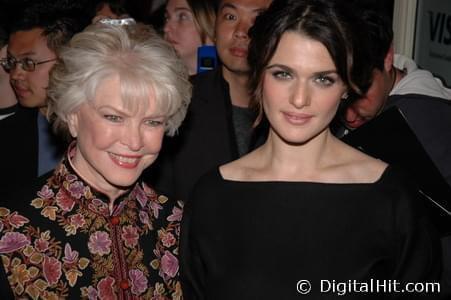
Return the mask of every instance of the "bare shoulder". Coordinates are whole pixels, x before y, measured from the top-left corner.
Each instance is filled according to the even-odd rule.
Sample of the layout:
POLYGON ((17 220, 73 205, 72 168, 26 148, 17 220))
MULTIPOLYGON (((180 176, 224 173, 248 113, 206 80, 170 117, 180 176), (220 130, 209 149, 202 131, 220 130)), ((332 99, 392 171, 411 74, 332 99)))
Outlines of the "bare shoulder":
POLYGON ((346 145, 343 152, 343 161, 340 167, 342 174, 346 174, 345 176, 350 182, 361 183, 370 183, 378 181, 381 177, 388 166, 388 164, 383 161, 370 156, 356 149, 346 145))
POLYGON ((219 171, 223 179, 229 180, 240 181, 244 181, 248 180, 258 164, 258 158, 259 154, 254 151, 236 160, 223 165, 219 167, 219 171))

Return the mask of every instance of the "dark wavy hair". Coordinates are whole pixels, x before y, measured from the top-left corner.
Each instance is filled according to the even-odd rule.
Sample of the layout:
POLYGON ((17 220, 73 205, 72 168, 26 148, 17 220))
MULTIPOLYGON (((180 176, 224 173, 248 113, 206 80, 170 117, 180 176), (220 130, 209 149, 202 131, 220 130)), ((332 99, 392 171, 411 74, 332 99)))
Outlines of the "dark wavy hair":
POLYGON ((355 51, 359 44, 359 36, 351 27, 356 26, 359 19, 355 19, 352 11, 345 1, 315 0, 275 0, 267 10, 257 18, 255 23, 250 32, 251 41, 249 46, 248 61, 250 68, 249 86, 252 96, 251 106, 258 110, 259 114, 256 123, 260 122, 263 116, 262 105, 262 86, 264 73, 267 66, 274 54, 281 38, 285 32, 296 32, 322 43, 328 51, 337 69, 337 73, 348 88, 350 92, 360 94, 361 82, 368 80, 360 77, 360 71, 354 64, 354 60, 360 60, 359 55, 365 55, 361 52, 355 51))

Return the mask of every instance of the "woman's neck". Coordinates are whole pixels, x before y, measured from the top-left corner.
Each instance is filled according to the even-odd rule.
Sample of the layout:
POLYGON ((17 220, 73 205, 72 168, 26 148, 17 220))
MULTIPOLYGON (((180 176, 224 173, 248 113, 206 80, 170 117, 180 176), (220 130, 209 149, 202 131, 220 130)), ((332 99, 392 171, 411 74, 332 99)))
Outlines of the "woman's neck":
POLYGON ((111 214, 113 212, 114 204, 115 200, 128 191, 128 189, 124 189, 111 185, 106 182, 100 183, 102 182, 96 183, 95 176, 91 176, 88 174, 83 174, 82 170, 87 168, 83 168, 78 162, 77 157, 82 154, 75 152, 71 158, 69 155, 69 162, 74 170, 76 171, 77 175, 85 181, 85 182, 98 191, 106 195, 109 199, 109 210, 111 214))
POLYGON ((267 141, 262 148, 262 162, 267 170, 276 177, 275 179, 295 180, 310 179, 316 177, 322 169, 326 168, 334 162, 333 155, 336 143, 336 139, 331 133, 329 128, 312 139, 303 144, 290 144, 280 138, 274 131, 270 131, 267 141))

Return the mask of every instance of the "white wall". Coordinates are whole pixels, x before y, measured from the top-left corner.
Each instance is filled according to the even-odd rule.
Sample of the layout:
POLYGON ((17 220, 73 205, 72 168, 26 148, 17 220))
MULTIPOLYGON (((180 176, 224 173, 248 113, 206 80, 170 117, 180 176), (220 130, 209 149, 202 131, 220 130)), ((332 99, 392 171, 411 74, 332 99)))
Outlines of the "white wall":
POLYGON ((393 20, 394 36, 394 46, 396 52, 412 58, 423 68, 429 70, 443 79, 449 85, 451 85, 451 0, 395 0, 393 20))

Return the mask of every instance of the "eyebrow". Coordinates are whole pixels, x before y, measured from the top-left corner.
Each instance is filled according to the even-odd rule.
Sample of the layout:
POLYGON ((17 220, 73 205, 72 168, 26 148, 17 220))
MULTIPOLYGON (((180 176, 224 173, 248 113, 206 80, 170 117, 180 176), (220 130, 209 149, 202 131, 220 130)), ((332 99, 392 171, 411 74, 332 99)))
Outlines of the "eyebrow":
MULTIPOLYGON (((129 118, 133 117, 133 114, 130 114, 130 112, 126 110, 116 108, 112 106, 107 104, 108 105, 95 106, 95 105, 92 101, 93 105, 92 107, 99 113, 102 113, 98 111, 102 109, 109 109, 113 111, 113 113, 115 113, 123 116, 127 118, 129 118)), ((149 119, 164 118, 167 116, 161 115, 161 113, 157 111, 157 112, 151 115, 146 115, 142 118, 145 119, 149 119)))
MULTIPOLYGON (((266 67, 267 70, 274 68, 280 68, 291 72, 295 72, 296 71, 292 68, 288 66, 281 64, 274 64, 266 67)), ((321 75, 334 74, 338 74, 337 70, 335 69, 331 69, 333 70, 327 70, 315 72, 313 74, 314 76, 321 75)))
MULTIPOLYGON (((221 11, 226 8, 230 8, 236 10, 239 8, 234 4, 230 3, 225 3, 223 4, 222 4, 218 11, 221 11)), ((251 10, 256 13, 260 13, 266 10, 268 8, 258 8, 251 10)))
POLYGON ((226 3, 222 4, 219 10, 224 10, 222 9, 228 8, 237 9, 237 7, 233 4, 229 3, 226 3))
MULTIPOLYGON (((30 52, 26 52, 18 55, 17 57, 24 57, 24 56, 26 57, 27 56, 34 55, 37 53, 33 51, 28 51, 30 52)), ((14 56, 11 52, 7 50, 7 55, 14 57, 15 57, 17 56, 14 56)))
MULTIPOLYGON (((191 12, 191 10, 189 8, 185 7, 177 7, 172 11, 176 12, 181 11, 186 11, 191 12)), ((165 10, 166 15, 168 12, 168 10, 165 10)))

